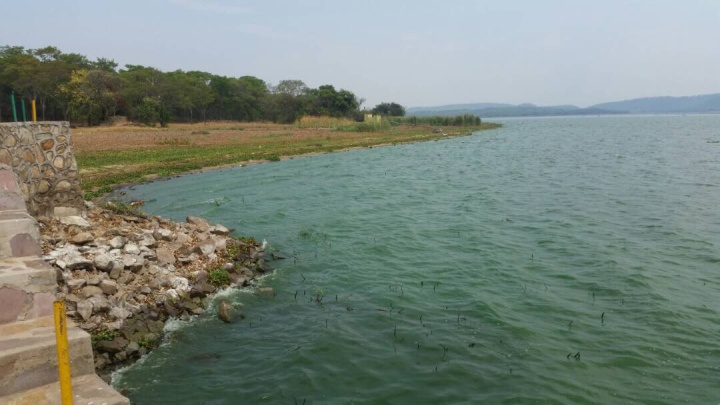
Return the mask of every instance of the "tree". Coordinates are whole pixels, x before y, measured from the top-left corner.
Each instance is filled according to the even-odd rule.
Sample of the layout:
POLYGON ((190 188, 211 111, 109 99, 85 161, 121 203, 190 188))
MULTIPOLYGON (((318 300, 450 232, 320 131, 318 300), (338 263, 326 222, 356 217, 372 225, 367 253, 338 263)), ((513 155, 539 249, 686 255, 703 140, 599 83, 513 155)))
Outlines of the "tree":
POLYGON ((67 115, 73 120, 82 121, 90 125, 94 125, 106 120, 110 116, 115 114, 120 98, 117 78, 106 71, 98 70, 89 71, 84 69, 73 71, 69 81, 59 85, 58 93, 67 101, 67 115))
POLYGON ((273 87, 271 92, 274 94, 283 94, 295 97, 303 96, 308 91, 308 87, 303 81, 299 80, 283 80, 273 87))
POLYGON ((312 115, 326 115, 339 117, 344 116, 349 117, 359 108, 359 103, 355 95, 351 92, 343 89, 336 91, 333 85, 324 85, 316 89, 308 90, 308 103, 307 112, 312 115))
POLYGON ((405 108, 401 105, 393 102, 389 103, 383 103, 379 104, 372 109, 372 113, 375 114, 387 116, 405 116, 405 108))

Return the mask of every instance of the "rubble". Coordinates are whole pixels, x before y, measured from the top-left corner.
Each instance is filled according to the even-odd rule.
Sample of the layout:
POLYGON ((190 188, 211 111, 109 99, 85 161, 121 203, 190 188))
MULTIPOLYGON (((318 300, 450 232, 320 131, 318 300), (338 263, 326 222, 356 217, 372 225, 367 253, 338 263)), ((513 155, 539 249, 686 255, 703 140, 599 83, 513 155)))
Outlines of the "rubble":
MULTIPOLYGON (((227 280, 235 287, 247 286, 256 277, 266 272, 263 247, 251 240, 239 241, 229 236, 231 230, 220 224, 212 224, 203 218, 187 217, 187 223, 178 223, 163 218, 115 212, 111 206, 102 207, 88 203, 87 216, 59 220, 42 217, 38 219, 41 226, 43 258, 57 269, 59 286, 58 296, 66 301, 67 315, 93 336, 97 371, 137 359, 159 344, 165 322, 172 318, 186 319, 204 312, 203 299, 228 285, 217 284, 219 280, 227 280), (214 272, 226 273, 228 277, 210 277, 214 272)), ((222 314, 229 322, 234 316, 234 310, 225 303, 222 314)))

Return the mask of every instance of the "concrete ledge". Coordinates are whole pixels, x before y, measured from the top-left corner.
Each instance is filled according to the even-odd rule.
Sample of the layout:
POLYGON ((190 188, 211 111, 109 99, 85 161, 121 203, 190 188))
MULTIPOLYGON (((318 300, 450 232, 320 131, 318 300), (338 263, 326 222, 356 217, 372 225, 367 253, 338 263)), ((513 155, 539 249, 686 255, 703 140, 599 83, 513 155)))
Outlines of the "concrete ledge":
MULTIPOLYGON (((95 375, 92 374, 78 377, 72 379, 74 403, 76 405, 129 405, 130 401, 115 391, 101 379, 95 375)), ((60 392, 59 383, 56 382, 4 397, 0 397, 0 403, 10 405, 61 405, 60 392)))
POLYGON ((0 259, 16 257, 33 256, 40 256, 42 253, 39 242, 40 239, 37 221, 25 211, 15 210, 13 211, 0 211, 0 259))
MULTIPOLYGON (((58 377, 56 347, 53 318, 45 317, 22 322, 16 322, 11 324, 0 326, 0 397, 56 382, 58 377)), ((68 328, 68 339, 72 373, 73 377, 94 373, 94 363, 90 335, 78 328, 73 326, 68 328)))
POLYGON ((0 262, 0 325, 10 322, 21 321, 51 315, 53 302, 55 298, 56 282, 56 271, 40 258, 34 257, 6 259, 0 262))

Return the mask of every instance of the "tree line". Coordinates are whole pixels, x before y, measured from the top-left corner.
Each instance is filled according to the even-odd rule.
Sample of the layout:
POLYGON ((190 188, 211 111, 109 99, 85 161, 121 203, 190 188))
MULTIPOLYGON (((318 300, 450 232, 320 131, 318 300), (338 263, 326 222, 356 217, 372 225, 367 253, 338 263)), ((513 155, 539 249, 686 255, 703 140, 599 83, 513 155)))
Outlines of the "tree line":
MULTIPOLYGON (((350 91, 327 85, 311 88, 299 80, 283 80, 274 86, 254 76, 228 77, 200 71, 177 71, 164 72, 152 67, 128 64, 121 69, 113 59, 99 58, 93 61, 81 54, 65 53, 52 46, 36 49, 26 49, 20 46, 0 46, 0 119, 5 122, 12 118, 10 97, 13 92, 19 100, 36 99, 38 120, 68 120, 79 124, 94 125, 104 122, 117 114, 151 125, 158 123, 165 125, 170 121, 193 122, 210 120, 269 121, 280 123, 291 123, 304 115, 322 115, 353 118, 361 122, 365 112, 360 109, 363 100, 350 91)), ((375 108, 387 115, 404 115, 404 108, 394 103, 384 103, 375 108)))

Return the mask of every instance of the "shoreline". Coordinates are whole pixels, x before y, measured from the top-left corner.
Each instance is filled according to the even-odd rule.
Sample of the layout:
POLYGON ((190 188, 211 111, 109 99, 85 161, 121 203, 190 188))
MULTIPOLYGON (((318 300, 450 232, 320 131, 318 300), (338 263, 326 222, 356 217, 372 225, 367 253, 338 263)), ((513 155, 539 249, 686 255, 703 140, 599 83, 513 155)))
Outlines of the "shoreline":
MULTIPOLYGON (((92 335, 96 372, 109 382, 113 373, 132 365, 161 344, 165 334, 165 325, 173 320, 190 321, 225 302, 215 298, 223 291, 253 286, 258 278, 271 271, 266 264, 264 246, 251 239, 230 236, 231 231, 220 224, 212 225, 202 218, 188 217, 186 223, 177 222, 157 216, 150 216, 120 203, 106 202, 104 207, 87 200, 87 216, 63 220, 40 218, 44 259, 58 271, 59 296, 68 302, 68 318, 92 335), (228 271, 229 282, 219 285, 210 284, 211 275, 218 267, 228 271), (126 239, 121 244, 118 237, 126 239), (160 283, 152 281, 161 277, 160 283)), ((204 167, 166 176, 146 175, 142 181, 114 185, 112 191, 92 199, 104 202, 109 195, 134 186, 212 171, 274 162, 267 159, 257 159, 204 167)), ((468 132, 446 134, 430 139, 390 142, 281 156, 278 160, 283 160, 364 149, 439 140, 452 137, 469 136, 481 130, 472 130, 468 132)), ((273 289, 260 287, 254 293, 273 296, 273 289)), ((236 308, 232 308, 233 315, 226 321, 235 322, 238 316, 236 308)))
MULTIPOLYGON (((280 258, 272 254, 265 256, 265 246, 250 238, 229 236, 232 231, 220 224, 212 224, 201 218, 189 216, 184 224, 156 216, 149 216, 137 211, 128 211, 88 203, 87 217, 67 217, 62 219, 38 218, 41 230, 43 257, 57 272, 58 297, 65 300, 68 308, 67 315, 77 326, 91 334, 96 373, 106 379, 117 369, 132 364, 162 343, 166 323, 174 319, 188 321, 222 303, 214 301, 217 294, 230 288, 238 289, 255 285, 258 278, 271 271, 265 262, 280 258)), ((242 318, 237 309, 230 308, 231 314, 217 321, 234 322, 242 318)), ((272 289, 259 287, 254 293, 274 296, 272 289)))
MULTIPOLYGON (((321 143, 314 143, 309 139, 304 140, 305 143, 293 143, 290 148, 289 153, 273 153, 267 150, 260 153, 273 157, 269 159, 245 159, 241 156, 231 162, 208 165, 187 170, 171 166, 178 161, 170 160, 163 165, 151 166, 147 168, 141 168, 136 172, 121 173, 120 177, 135 178, 129 181, 111 181, 116 172, 117 166, 107 165, 81 169, 80 177, 95 177, 82 183, 91 183, 85 191, 85 200, 96 200, 123 188, 138 184, 143 184, 193 174, 222 169, 268 163, 301 157, 363 149, 421 142, 436 141, 443 139, 466 136, 470 136, 477 132, 500 128, 503 124, 491 123, 482 123, 480 127, 448 127, 448 132, 436 132, 440 127, 433 127, 421 128, 427 131, 418 135, 411 133, 396 135, 400 138, 382 142, 338 147, 330 146, 322 148, 321 143), (161 174, 163 170, 173 172, 169 174, 161 174), (143 171, 152 171, 143 175, 143 171), (422 139, 417 138, 422 135, 422 139)), ((87 153, 94 154, 110 153, 112 157, 121 152, 129 153, 131 157, 138 158, 133 154, 138 152, 130 150, 125 151, 121 150, 109 152, 78 151, 75 147, 80 168, 84 159, 89 159, 87 153)), ((367 137, 361 138, 362 142, 369 142, 368 139, 382 141, 377 137, 383 133, 361 133, 367 137)), ((202 145, 195 148, 194 152, 200 155, 212 148, 202 145)), ((335 138, 330 136, 322 139, 343 139, 344 133, 333 133, 335 138)), ((320 136, 326 129, 313 131, 316 136, 320 136)), ((121 167, 127 167, 131 168, 138 165, 129 164, 121 167)), ((229 155, 219 159, 231 159, 229 155)), ((285 149, 289 147, 283 143, 285 149)))

